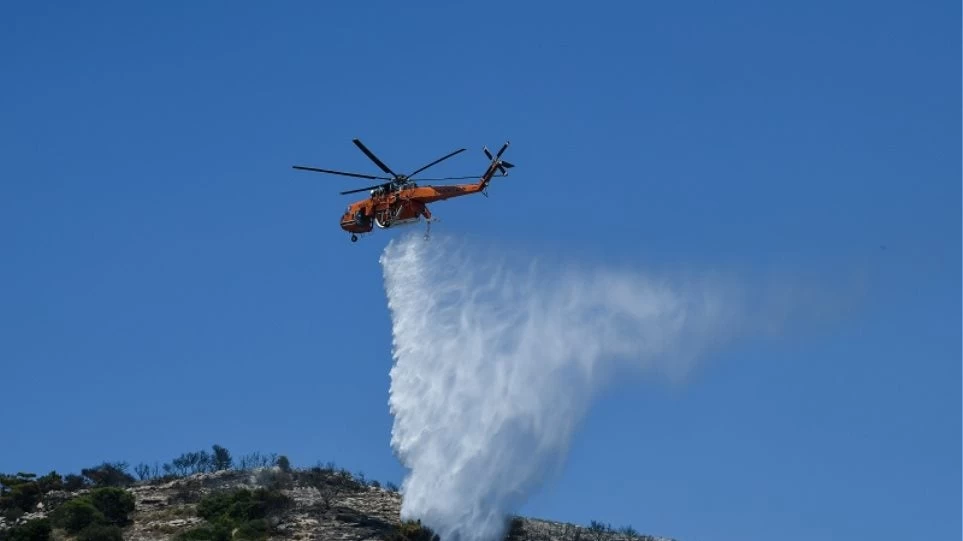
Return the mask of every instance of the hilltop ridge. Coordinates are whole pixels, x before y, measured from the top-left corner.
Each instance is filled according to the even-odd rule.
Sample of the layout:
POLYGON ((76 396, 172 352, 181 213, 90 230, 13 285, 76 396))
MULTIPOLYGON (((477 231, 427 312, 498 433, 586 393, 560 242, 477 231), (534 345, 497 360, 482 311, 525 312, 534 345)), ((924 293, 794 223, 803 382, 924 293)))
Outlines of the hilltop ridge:
MULTIPOLYGON (((236 465, 225 448, 214 445, 212 454, 205 451, 187 453, 163 466, 138 465, 135 470, 140 480, 127 472, 127 463, 106 463, 64 476, 54 472, 41 476, 29 473, 0 475, 0 541, 226 540, 235 539, 282 540, 345 540, 434 541, 438 536, 417 521, 403 521, 400 517, 402 495, 395 485, 366 479, 363 474, 354 474, 330 464, 295 469, 285 456, 253 454, 243 457, 236 465)), ((674 541, 670 539, 640 534, 630 527, 614 529, 598 521, 586 526, 516 516, 507 520, 505 539, 512 541, 674 541)))

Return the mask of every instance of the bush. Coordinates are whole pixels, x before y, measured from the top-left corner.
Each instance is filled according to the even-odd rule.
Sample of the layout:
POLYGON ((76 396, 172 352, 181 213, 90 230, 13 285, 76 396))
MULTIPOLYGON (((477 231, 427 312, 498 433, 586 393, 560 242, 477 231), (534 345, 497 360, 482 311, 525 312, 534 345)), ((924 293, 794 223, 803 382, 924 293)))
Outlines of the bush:
POLYGON ((129 520, 128 515, 134 511, 135 507, 135 501, 133 495, 123 489, 112 487, 93 489, 87 496, 91 502, 104 516, 108 522, 121 526, 127 524, 129 520))
POLYGON ((35 479, 35 474, 19 473, 15 475, 0 475, 0 508, 5 510, 16 509, 26 512, 33 511, 42 496, 40 486, 35 479))
POLYGON ((512 516, 509 524, 506 539, 511 540, 518 540, 526 538, 525 524, 523 518, 516 516, 512 516))
POLYGON ((49 541, 51 537, 52 528, 49 520, 45 518, 29 520, 25 523, 12 528, 4 532, 0 531, 0 540, 7 541, 49 541))
POLYGON ((58 508, 52 515, 56 525, 62 527, 70 533, 74 534, 91 525, 105 524, 107 521, 103 513, 94 506, 88 498, 84 497, 79 497, 68 501, 58 508))
POLYGON ((216 492, 201 499, 197 506, 197 512, 198 516, 208 521, 212 521, 217 517, 221 515, 226 514, 234 500, 234 495, 222 492, 216 492))
POLYGON ((3 517, 9 522, 15 522, 25 514, 23 510, 18 507, 10 507, 3 510, 3 517))
POLYGON ((268 537, 269 529, 269 525, 267 520, 262 518, 254 520, 247 521, 239 525, 234 536, 237 539, 249 539, 253 540, 258 539, 265 539, 268 537))
POLYGON ((240 489, 230 492, 216 492, 204 497, 197 505, 198 515, 208 523, 182 534, 177 538, 183 541, 194 540, 266 539, 270 531, 268 519, 279 514, 294 502, 278 490, 259 488, 253 491, 246 489, 240 489))
POLYGON ((181 533, 176 537, 177 541, 231 541, 233 528, 228 524, 213 524, 209 525, 203 525, 181 533))
POLYGON ((276 469, 259 469, 255 475, 255 483, 266 487, 273 490, 287 489, 293 487, 294 474, 276 469))
POLYGON ((114 487, 95 488, 89 494, 71 499, 56 509, 52 514, 55 524, 74 534, 90 526, 122 526, 129 522, 129 514, 135 510, 135 501, 133 496, 126 490, 114 487))
POLYGON ((77 537, 77 541, 124 541, 121 528, 115 525, 96 524, 87 527, 80 532, 77 537))
POLYGON ((25 512, 32 512, 42 500, 43 495, 49 492, 63 489, 63 479, 55 470, 39 478, 35 474, 22 472, 15 475, 0 475, 0 509, 6 517, 18 517, 25 512))
POLYGON ((388 541, 440 541, 439 536, 433 532, 430 528, 423 526, 419 520, 413 521, 409 520, 401 523, 387 536, 388 541))

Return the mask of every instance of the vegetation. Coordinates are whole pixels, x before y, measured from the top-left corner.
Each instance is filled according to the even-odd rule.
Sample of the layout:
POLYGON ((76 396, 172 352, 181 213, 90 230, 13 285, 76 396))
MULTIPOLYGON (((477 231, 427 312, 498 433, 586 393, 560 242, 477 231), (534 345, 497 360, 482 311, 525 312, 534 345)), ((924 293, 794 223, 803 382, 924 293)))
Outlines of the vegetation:
POLYGON ((259 488, 253 491, 242 489, 226 492, 217 492, 202 498, 197 507, 198 515, 207 522, 203 525, 181 534, 177 539, 186 541, 193 540, 220 540, 243 539, 259 540, 266 539, 271 531, 272 518, 276 517, 293 503, 291 499, 276 489, 259 488))
POLYGON ((390 532, 385 539, 388 541, 440 541, 439 537, 429 528, 423 525, 418 520, 412 521, 410 520, 400 523, 397 528, 390 532))
POLYGON ((77 537, 77 541, 124 541, 123 533, 121 528, 115 525, 93 524, 80 531, 77 537))
MULTIPOLYGON (((345 495, 373 488, 398 492, 397 484, 369 479, 362 471, 355 474, 330 462, 306 468, 296 468, 286 455, 253 453, 234 458, 226 448, 214 444, 209 450, 203 449, 184 453, 164 464, 138 464, 129 474, 127 462, 105 462, 64 476, 54 470, 40 477, 32 473, 0 474, 0 515, 7 523, 0 522, 0 541, 47 541, 65 538, 78 541, 122 541, 135 506, 135 499, 128 489, 134 485, 156 481, 167 482, 197 474, 230 471, 251 473, 259 489, 220 490, 205 495, 188 484, 175 489, 170 498, 173 504, 197 504, 182 509, 187 514, 196 513, 204 523, 178 535, 179 541, 244 539, 263 540, 275 533, 283 515, 295 502, 282 491, 296 486, 311 487, 318 491, 321 500, 316 509, 339 521, 376 529, 378 538, 390 541, 440 541, 438 535, 416 520, 394 524, 360 514, 340 504, 345 495)), ((580 541, 600 541, 611 538, 652 541, 652 537, 639 534, 631 525, 615 529, 605 523, 593 520, 586 528, 566 524, 560 532, 557 526, 510 517, 506 537, 508 541, 554 539, 580 541)))
POLYGON ((51 537, 52 531, 52 527, 49 520, 44 518, 29 520, 29 521, 5 531, 0 531, 0 541, 48 541, 51 537))
POLYGON ((107 486, 92 489, 86 494, 72 498, 55 509, 50 515, 53 524, 71 534, 77 535, 79 539, 112 539, 121 532, 121 528, 130 522, 129 516, 135 509, 134 497, 125 489, 107 486))

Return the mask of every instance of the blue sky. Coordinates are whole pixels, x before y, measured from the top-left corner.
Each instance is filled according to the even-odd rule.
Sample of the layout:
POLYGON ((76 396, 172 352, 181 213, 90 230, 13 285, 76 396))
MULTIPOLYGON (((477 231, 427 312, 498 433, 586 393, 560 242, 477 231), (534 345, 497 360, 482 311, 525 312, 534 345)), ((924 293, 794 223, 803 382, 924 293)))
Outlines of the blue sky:
POLYGON ((887 2, 761 2, 482 4, 162 3, 15 3, 0 8, 0 62, 5 82, 0 103, 0 364, 4 403, 0 470, 75 471, 103 460, 160 461, 219 442, 239 455, 254 450, 287 454, 297 464, 332 461, 377 479, 400 482, 402 472, 389 447, 391 419, 387 409, 390 327, 377 257, 392 234, 378 234, 353 245, 336 224, 354 180, 292 171, 293 164, 376 172, 350 140, 358 136, 392 167, 409 171, 460 146, 470 150, 435 169, 435 173, 480 174, 486 164, 480 148, 511 140, 512 175, 493 184, 490 198, 467 198, 434 206, 444 230, 560 258, 580 256, 598 264, 794 272, 858 294, 859 303, 814 332, 742 347, 707 360, 681 388, 646 381, 619 386, 597 403, 575 442, 565 472, 524 508, 526 514, 583 523, 596 519, 688 541, 836 538, 887 539, 956 537, 960 526, 960 91, 959 4, 887 2))

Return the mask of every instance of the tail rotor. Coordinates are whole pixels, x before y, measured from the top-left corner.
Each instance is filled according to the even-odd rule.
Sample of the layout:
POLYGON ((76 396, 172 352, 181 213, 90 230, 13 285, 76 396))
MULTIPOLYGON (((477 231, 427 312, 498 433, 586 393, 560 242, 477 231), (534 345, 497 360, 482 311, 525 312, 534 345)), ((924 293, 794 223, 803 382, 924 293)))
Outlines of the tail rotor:
POLYGON ((513 168, 515 165, 500 159, 501 156, 510 144, 507 140, 497 153, 493 156, 486 145, 483 149, 484 152, 493 165, 497 166, 503 177, 508 175, 507 169, 513 168))

